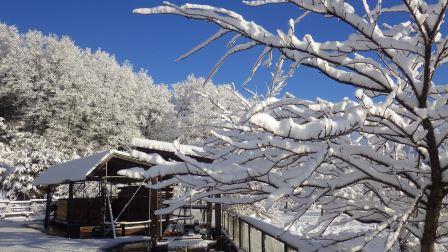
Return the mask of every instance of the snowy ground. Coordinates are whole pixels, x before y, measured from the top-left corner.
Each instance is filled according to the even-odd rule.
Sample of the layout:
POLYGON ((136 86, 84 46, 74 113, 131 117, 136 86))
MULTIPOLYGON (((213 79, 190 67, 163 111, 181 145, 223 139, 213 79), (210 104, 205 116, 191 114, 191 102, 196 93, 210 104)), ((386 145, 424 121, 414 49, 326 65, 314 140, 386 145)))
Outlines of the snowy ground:
MULTIPOLYGON (((148 237, 140 236, 120 237, 116 239, 71 239, 60 237, 50 236, 37 230, 23 226, 31 222, 26 222, 24 217, 18 217, 5 220, 0 220, 0 252, 9 251, 96 251, 113 247, 120 243, 145 240, 149 239, 148 237)), ((32 221, 40 222, 40 219, 33 219, 32 221)))

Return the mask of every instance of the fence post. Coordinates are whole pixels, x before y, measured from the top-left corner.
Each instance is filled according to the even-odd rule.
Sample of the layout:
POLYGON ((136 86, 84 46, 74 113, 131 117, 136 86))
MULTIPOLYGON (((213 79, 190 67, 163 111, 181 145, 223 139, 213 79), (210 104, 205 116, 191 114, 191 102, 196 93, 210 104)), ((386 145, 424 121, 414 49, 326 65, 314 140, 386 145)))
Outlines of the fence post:
MULTIPOLYGON (((213 204, 209 202, 207 202, 206 216, 207 234, 207 238, 211 239, 212 223, 212 212, 213 204)), ((191 202, 190 203, 191 205, 191 202)))
POLYGON ((262 252, 266 252, 265 241, 266 236, 264 232, 262 230, 261 232, 261 250, 262 252))
POLYGON ((235 218, 236 217, 232 216, 232 225, 233 229, 232 230, 232 236, 234 241, 235 239, 235 230, 236 229, 235 225, 236 227, 235 222, 235 218))
POLYGON ((248 245, 249 250, 248 252, 252 251, 251 250, 251 234, 250 230, 251 232, 251 227, 247 222, 248 230, 248 241, 249 245, 248 243, 249 247, 248 245))
MULTIPOLYGON (((231 214, 227 213, 227 218, 226 216, 227 220, 227 230, 230 231, 230 223, 231 225, 230 220, 230 215, 231 214)), ((230 236, 230 233, 229 234, 230 236)))
POLYGON ((241 219, 238 216, 238 227, 239 233, 238 231, 239 238, 238 236, 239 240, 239 246, 242 247, 242 223, 243 223, 241 219))
MULTIPOLYGON (((215 203, 215 229, 219 232, 221 232, 222 220, 222 207, 220 203, 215 203)), ((214 197, 218 198, 221 198, 221 195, 219 194, 214 197)))

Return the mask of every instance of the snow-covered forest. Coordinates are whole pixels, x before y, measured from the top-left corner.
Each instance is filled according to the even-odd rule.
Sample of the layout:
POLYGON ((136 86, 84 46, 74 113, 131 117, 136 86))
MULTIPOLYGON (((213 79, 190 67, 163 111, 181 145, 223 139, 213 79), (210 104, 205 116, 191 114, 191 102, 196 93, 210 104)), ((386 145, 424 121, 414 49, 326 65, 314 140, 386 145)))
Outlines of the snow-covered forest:
POLYGON ((101 50, 94 51, 78 47, 70 38, 45 35, 38 31, 19 33, 15 27, 0 23, 0 189, 10 198, 26 199, 30 197, 36 197, 38 192, 31 184, 35 177, 45 169, 54 164, 100 150, 114 148, 127 150, 132 137, 141 137, 169 141, 177 139, 185 143, 198 143, 208 136, 216 118, 223 112, 235 111, 238 107, 233 101, 239 97, 231 85, 216 85, 211 82, 203 86, 204 79, 191 75, 178 83, 173 83, 171 89, 165 84, 156 84, 146 70, 135 71, 130 62, 118 63, 113 55, 101 50))

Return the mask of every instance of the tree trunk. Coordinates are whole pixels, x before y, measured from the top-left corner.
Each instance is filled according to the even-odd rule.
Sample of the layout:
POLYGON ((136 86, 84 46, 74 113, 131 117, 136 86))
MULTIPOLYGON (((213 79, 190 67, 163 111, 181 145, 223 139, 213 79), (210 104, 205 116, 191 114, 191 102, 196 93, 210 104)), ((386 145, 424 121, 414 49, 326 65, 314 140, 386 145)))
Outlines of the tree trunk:
POLYGON ((442 204, 443 197, 442 178, 442 171, 440 165, 437 146, 436 142, 433 128, 431 123, 427 118, 423 122, 424 127, 428 132, 426 137, 428 146, 428 150, 430 159, 431 171, 431 183, 430 192, 428 200, 426 207, 426 214, 424 226, 424 230, 423 235, 421 241, 421 252, 430 252, 434 251, 434 245, 436 237, 436 233, 438 225, 442 204))
POLYGON ((436 233, 440 214, 442 202, 443 194, 440 185, 432 184, 431 190, 427 207, 423 236, 421 242, 421 252, 430 252, 434 251, 434 244, 436 237, 436 233))
MULTIPOLYGON (((434 244, 436 239, 436 235, 442 203, 444 195, 442 181, 442 170, 440 164, 438 147, 432 123, 429 118, 425 118, 422 122, 423 128, 427 130, 426 141, 431 170, 431 180, 430 191, 426 207, 426 216, 425 218, 423 235, 421 239, 421 252, 430 252, 434 251, 434 244)), ((433 37, 431 37, 429 41, 426 41, 425 48, 425 58, 423 82, 423 87, 421 96, 419 98, 419 108, 427 108, 427 103, 429 95, 429 91, 431 86, 431 61, 433 37)))

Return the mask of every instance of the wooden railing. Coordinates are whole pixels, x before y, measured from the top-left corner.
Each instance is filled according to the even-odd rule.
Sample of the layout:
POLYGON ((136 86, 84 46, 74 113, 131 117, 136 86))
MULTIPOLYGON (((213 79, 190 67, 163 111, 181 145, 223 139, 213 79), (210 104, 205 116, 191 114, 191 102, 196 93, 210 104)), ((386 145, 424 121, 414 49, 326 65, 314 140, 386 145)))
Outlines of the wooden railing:
POLYGON ((239 249, 241 249, 247 252, 267 252, 274 251, 295 252, 299 250, 294 243, 294 237, 297 237, 291 233, 279 232, 280 228, 268 223, 263 223, 258 220, 257 219, 245 216, 237 216, 227 211, 222 211, 222 229, 229 240, 239 249), (279 237, 275 237, 276 233, 283 233, 279 237))
POLYGON ((0 200, 0 219, 2 219, 13 216, 23 216, 28 217, 45 211, 45 207, 46 201, 45 199, 30 199, 32 200, 20 201, 16 201, 0 200))

